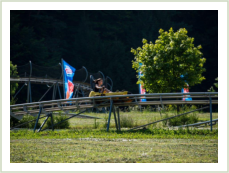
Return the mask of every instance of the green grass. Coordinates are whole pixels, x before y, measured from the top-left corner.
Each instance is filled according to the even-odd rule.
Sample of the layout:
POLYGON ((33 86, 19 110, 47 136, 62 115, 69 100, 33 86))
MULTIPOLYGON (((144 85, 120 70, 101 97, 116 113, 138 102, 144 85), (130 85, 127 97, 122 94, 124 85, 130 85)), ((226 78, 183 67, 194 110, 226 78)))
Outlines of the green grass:
POLYGON ((218 139, 143 139, 129 139, 85 138, 46 139, 41 139, 15 139, 10 141, 11 149, 10 162, 13 163, 65 163, 136 163, 202 163, 218 163, 218 139))
POLYGON ((152 129, 140 130, 129 132, 124 131, 118 132, 117 133, 114 129, 110 129, 109 133, 105 129, 101 130, 97 129, 95 130, 89 129, 77 130, 68 130, 44 131, 37 133, 33 133, 33 131, 31 130, 15 130, 11 131, 10 136, 12 140, 15 139, 49 139, 54 138, 52 139, 73 138, 97 138, 116 139, 120 138, 131 139, 148 139, 157 138, 166 139, 179 138, 202 139, 218 139, 218 130, 216 129, 211 132, 209 129, 204 130, 192 129, 181 129, 181 128, 177 130, 165 129, 152 129))

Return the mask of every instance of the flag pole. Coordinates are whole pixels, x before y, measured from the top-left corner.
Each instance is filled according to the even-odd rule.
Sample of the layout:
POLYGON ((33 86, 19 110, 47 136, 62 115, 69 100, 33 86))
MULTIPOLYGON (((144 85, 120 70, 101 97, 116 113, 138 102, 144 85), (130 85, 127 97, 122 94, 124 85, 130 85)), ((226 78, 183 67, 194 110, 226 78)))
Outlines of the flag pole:
POLYGON ((63 99, 65 99, 66 98, 65 93, 65 87, 64 74, 64 70, 63 59, 61 59, 62 66, 62 70, 63 82, 63 99))

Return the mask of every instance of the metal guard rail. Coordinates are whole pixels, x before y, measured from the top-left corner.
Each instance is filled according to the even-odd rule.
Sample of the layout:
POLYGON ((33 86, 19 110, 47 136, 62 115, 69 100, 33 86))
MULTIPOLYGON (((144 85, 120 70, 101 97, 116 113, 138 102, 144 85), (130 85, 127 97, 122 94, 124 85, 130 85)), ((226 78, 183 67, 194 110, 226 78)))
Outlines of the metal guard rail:
MULTIPOLYGON (((29 103, 21 104, 12 105, 10 106, 11 108, 21 106, 27 106, 39 104, 54 103, 63 102, 67 102, 81 100, 98 100, 110 98, 110 99, 115 98, 135 97, 141 97, 138 99, 143 99, 144 96, 146 100, 148 98, 146 97, 155 96, 177 96, 190 95, 191 98, 193 94, 194 95, 201 95, 207 97, 212 97, 219 94, 217 93, 219 92, 194 92, 192 93, 163 93, 145 94, 136 94, 120 95, 106 96, 88 97, 75 98, 69 99, 64 99, 54 100, 38 102, 29 103)), ((190 103, 193 101, 189 101, 190 103)))
MULTIPOLYGON (((21 106, 27 106, 39 104, 52 103, 64 102, 82 100, 95 100, 111 98, 115 98, 120 97, 118 98, 127 97, 141 97, 138 99, 143 99, 143 95, 147 100, 147 97, 154 96, 177 96, 190 95, 191 98, 193 94, 194 95, 201 95, 207 97, 212 97, 219 94, 217 93, 219 92, 195 92, 191 93, 191 92, 189 93, 163 93, 145 94, 136 94, 120 95, 106 96, 88 97, 75 98, 69 99, 64 99, 54 100, 38 102, 29 103, 21 104, 12 105, 10 106, 11 108, 21 106)), ((193 101, 189 101, 190 103, 193 101)))
POLYGON ((10 113, 12 116, 19 115, 29 114, 33 115, 39 112, 39 109, 42 108, 42 112, 44 113, 62 110, 63 111, 69 110, 80 109, 92 108, 96 106, 100 103, 105 101, 107 103, 100 104, 99 107, 106 107, 110 106, 110 103, 113 99, 114 103, 113 102, 114 106, 120 106, 143 105, 153 105, 176 104, 209 104, 211 99, 211 104, 218 104, 218 92, 195 92, 191 93, 165 93, 143 94, 136 94, 122 95, 104 96, 90 97, 86 97, 67 99, 63 99, 46 101, 29 103, 12 105, 10 107, 10 113), (185 95, 189 95, 194 98, 192 101, 184 101, 180 99, 185 95), (196 98, 205 98, 205 100, 196 100, 196 98), (144 97, 147 101, 145 102, 140 101, 144 97), (131 102, 124 102, 127 100, 131 100, 131 102), (168 100, 172 98, 174 100, 168 100), (165 99, 167 100, 162 100, 165 99), (179 99, 181 100, 176 100, 179 99))

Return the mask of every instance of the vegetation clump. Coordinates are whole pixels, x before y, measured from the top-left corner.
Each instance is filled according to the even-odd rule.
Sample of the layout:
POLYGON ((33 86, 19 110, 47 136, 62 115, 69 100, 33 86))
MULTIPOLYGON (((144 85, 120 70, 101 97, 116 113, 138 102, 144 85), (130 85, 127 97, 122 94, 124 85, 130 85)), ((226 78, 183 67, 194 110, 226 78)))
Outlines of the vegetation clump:
POLYGON ((169 126, 175 126, 184 125, 196 123, 198 122, 198 118, 196 114, 194 113, 190 115, 185 114, 187 115, 184 115, 170 119, 169 120, 169 126))
MULTIPOLYGON (((14 127, 21 124, 23 124, 23 125, 22 125, 17 128, 28 128, 30 129, 34 128, 36 121, 32 121, 33 120, 34 120, 37 118, 30 115, 24 115, 22 119, 20 120, 17 119, 13 117, 10 117, 10 127, 14 127), (27 123, 26 124, 25 124, 22 123, 27 123), (25 122, 28 122, 30 123, 28 123, 25 122), (29 121, 31 121, 31 122, 29 122, 29 121)), ((39 128, 41 124, 38 120, 37 127, 38 128, 39 128)))
MULTIPOLYGON (((53 122, 54 124, 58 123, 60 124, 55 125, 54 128, 57 129, 68 129, 70 126, 70 124, 68 120, 64 121, 62 120, 66 120, 64 119, 69 118, 65 115, 66 116, 56 115, 58 116, 53 116, 53 122), (64 122, 61 122, 62 121, 64 122), (60 122, 62 123, 59 123, 60 122)), ((46 123, 48 124, 43 128, 50 127, 51 129, 52 124, 51 120, 51 116, 46 123)))
POLYGON ((203 56, 203 53, 199 50, 203 47, 200 45, 196 47, 194 45, 194 38, 192 38, 187 35, 188 31, 184 28, 181 28, 175 33, 171 27, 168 33, 162 29, 159 30, 159 36, 155 43, 149 42, 145 39, 142 40, 143 46, 136 49, 131 48, 131 51, 134 55, 134 61, 132 61, 132 67, 138 72, 140 72, 144 75, 138 76, 138 84, 141 83, 148 92, 155 93, 164 93, 175 92, 179 90, 184 87, 187 87, 187 81, 190 87, 196 84, 200 84, 205 78, 201 73, 205 72, 204 64, 206 60, 203 56))
POLYGON ((123 127, 131 128, 134 127, 134 121, 132 117, 130 116, 132 115, 126 114, 122 115, 124 116, 120 116, 120 120, 121 118, 120 122, 120 126, 123 127))

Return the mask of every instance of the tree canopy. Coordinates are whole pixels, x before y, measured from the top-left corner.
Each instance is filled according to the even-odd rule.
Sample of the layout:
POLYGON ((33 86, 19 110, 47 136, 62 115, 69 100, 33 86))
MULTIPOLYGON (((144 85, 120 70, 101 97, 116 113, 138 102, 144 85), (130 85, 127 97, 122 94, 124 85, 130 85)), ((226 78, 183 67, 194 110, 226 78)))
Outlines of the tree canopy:
POLYGON ((193 86, 196 84, 200 84, 205 78, 201 74, 205 71, 204 64, 206 60, 203 56, 203 53, 199 50, 202 48, 201 45, 195 47, 193 41, 194 43, 194 38, 188 37, 186 28, 181 28, 175 33, 171 27, 168 33, 162 29, 159 30, 159 36, 154 45, 152 42, 148 43, 146 39, 143 39, 143 46, 136 49, 131 48, 131 52, 135 55, 135 61, 132 61, 133 67, 137 72, 141 71, 144 76, 138 77, 138 83, 142 83, 147 91, 155 93, 156 92, 162 93, 178 91, 183 87, 187 87, 185 82, 188 82, 189 86, 193 86))
MULTIPOLYGON (((17 76, 17 65, 13 65, 11 60, 10 63, 10 76, 17 76)), ((16 91, 18 87, 18 83, 10 83, 10 95, 11 97, 15 94, 15 90, 16 91)))

